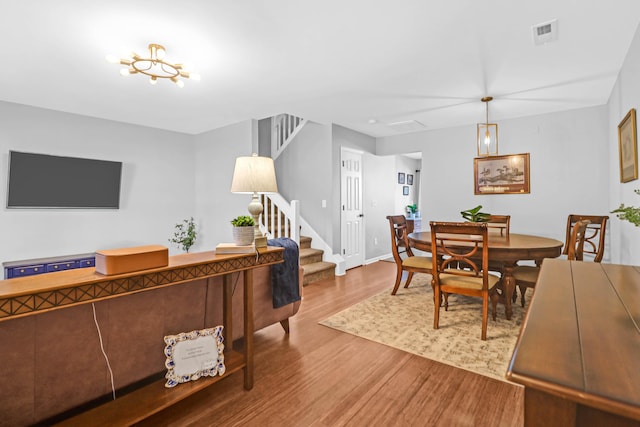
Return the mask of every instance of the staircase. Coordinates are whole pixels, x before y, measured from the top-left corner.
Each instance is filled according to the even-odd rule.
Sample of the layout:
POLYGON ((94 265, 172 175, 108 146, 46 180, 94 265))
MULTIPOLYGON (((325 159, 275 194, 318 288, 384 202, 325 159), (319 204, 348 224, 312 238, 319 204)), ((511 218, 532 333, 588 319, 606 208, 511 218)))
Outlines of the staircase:
POLYGON ((323 261, 324 251, 319 249, 315 249, 311 247, 312 238, 305 236, 300 236, 300 265, 303 266, 304 271, 303 278, 303 285, 305 285, 329 278, 335 277, 335 271, 336 263, 323 261))
POLYGON ((304 268, 303 279, 303 286, 321 280, 334 277, 336 264, 324 261, 324 251, 311 247, 312 237, 300 236, 300 230, 299 201, 292 201, 290 205, 278 194, 260 195, 264 210, 260 223, 260 229, 270 238, 288 237, 295 241, 299 244, 300 264, 304 268))

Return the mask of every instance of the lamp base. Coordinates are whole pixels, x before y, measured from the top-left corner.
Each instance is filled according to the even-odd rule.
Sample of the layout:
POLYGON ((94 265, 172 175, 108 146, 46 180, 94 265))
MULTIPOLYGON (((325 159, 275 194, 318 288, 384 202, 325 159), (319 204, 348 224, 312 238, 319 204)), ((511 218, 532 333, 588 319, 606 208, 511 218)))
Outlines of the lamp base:
POLYGON ((259 237, 255 237, 254 240, 254 244, 256 248, 267 247, 267 237, 265 236, 261 236, 259 237))

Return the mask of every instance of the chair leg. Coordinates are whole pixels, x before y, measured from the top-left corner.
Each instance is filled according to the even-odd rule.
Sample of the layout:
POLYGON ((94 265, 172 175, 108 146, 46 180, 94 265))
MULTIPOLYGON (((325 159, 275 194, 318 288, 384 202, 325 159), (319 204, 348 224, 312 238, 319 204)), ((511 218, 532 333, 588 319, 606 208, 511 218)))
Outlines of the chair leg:
POLYGON ((396 293, 399 287, 401 281, 402 275, 402 270, 401 266, 398 266, 397 271, 396 280, 391 295, 396 295, 396 293))
POLYGON ((481 338, 482 340, 486 340, 486 334, 488 319, 488 296, 486 293, 483 297, 482 316, 482 327, 481 338))
POLYGON ((413 277, 414 273, 412 272, 408 272, 408 274, 406 282, 404 288, 408 288, 409 285, 413 277))
POLYGON ((439 289, 436 285, 435 289, 434 298, 434 329, 438 329, 439 325, 439 314, 440 306, 441 294, 439 289))

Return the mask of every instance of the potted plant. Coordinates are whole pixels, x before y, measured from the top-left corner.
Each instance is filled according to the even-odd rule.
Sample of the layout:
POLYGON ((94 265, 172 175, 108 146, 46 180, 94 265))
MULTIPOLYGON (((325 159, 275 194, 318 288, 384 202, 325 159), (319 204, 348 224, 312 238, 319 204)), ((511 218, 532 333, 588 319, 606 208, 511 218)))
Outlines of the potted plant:
POLYGON ((181 223, 175 224, 175 231, 173 237, 169 239, 170 242, 176 244, 181 247, 184 251, 188 253, 191 246, 193 246, 197 238, 196 225, 192 216, 190 219, 186 219, 181 223))
POLYGON ((490 214, 486 213, 480 212, 480 209, 482 209, 482 205, 479 205, 474 208, 463 211, 460 212, 462 216, 466 221, 473 222, 486 222, 489 218, 490 214))
POLYGON ((414 204, 408 205, 406 207, 407 213, 409 214, 408 217, 411 218, 417 218, 417 206, 414 202, 414 204))
POLYGON ((249 245, 253 243, 254 238, 255 222, 251 216, 241 215, 230 221, 233 226, 232 231, 235 244, 239 246, 249 245))
MULTIPOLYGON (((640 226, 640 208, 632 206, 626 206, 622 204, 616 209, 611 211, 611 213, 615 213, 620 220, 624 220, 628 221, 636 226, 640 226)), ((636 189, 634 192, 640 195, 640 190, 636 189)))

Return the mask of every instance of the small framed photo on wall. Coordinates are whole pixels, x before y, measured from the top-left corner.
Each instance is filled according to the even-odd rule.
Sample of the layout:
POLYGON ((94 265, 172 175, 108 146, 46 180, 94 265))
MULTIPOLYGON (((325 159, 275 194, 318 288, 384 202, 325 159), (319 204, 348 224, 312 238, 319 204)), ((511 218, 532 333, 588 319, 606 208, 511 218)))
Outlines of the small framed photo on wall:
POLYGON ((409 185, 413 185, 413 175, 411 174, 407 174, 407 184, 409 185))
POLYGON ((398 184, 404 184, 405 182, 405 173, 400 172, 399 174, 398 172, 398 184))
POLYGON ((405 185, 404 187, 403 185, 403 195, 408 196, 409 194, 409 187, 405 185))

